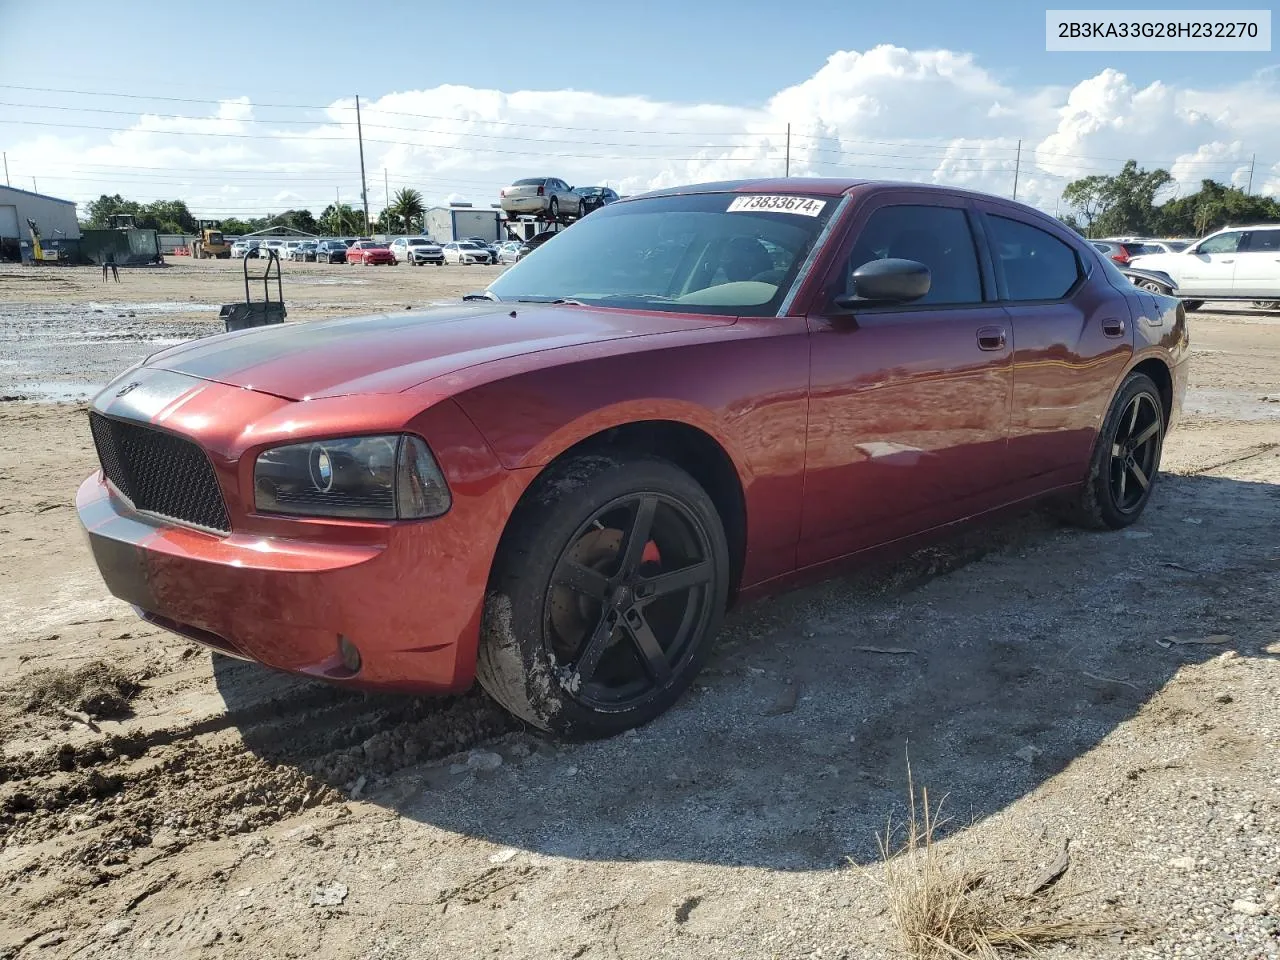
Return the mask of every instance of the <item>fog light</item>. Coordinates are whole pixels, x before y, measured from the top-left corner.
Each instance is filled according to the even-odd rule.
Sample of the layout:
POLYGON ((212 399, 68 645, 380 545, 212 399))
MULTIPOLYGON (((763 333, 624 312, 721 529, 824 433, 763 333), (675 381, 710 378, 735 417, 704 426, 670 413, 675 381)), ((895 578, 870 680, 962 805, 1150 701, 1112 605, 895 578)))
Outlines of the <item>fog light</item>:
POLYGON ((361 657, 357 647, 344 635, 339 635, 339 648, 340 656, 344 666, 352 673, 359 672, 361 665, 361 657))

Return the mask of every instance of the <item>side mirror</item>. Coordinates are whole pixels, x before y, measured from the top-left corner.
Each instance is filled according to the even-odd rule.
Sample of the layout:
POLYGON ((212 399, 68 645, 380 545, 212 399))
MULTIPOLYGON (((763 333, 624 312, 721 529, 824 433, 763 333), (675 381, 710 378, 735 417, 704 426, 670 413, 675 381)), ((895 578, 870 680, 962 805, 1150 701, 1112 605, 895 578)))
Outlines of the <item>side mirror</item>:
POLYGON ((927 266, 917 261, 895 258, 886 258, 867 262, 856 269, 852 275, 853 291, 851 295, 839 295, 833 300, 836 306, 844 309, 909 302, 925 296, 929 291, 931 284, 930 272, 927 266))

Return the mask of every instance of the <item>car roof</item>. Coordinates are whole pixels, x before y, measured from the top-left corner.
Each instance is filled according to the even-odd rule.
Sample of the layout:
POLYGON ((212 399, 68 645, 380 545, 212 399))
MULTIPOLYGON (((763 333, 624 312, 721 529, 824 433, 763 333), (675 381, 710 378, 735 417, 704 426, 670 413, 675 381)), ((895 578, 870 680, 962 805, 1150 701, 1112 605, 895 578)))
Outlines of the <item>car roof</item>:
MULTIPOLYGON (((964 188, 911 181, 881 180, 858 178, 791 177, 729 180, 692 184, 659 189, 622 198, 619 202, 658 197, 724 192, 798 194, 837 197, 861 188, 888 189, 904 189, 989 200, 995 200, 1029 210, 1035 210, 1026 204, 989 193, 964 188)), ((1035 211, 1045 217, 1042 211, 1035 211)))

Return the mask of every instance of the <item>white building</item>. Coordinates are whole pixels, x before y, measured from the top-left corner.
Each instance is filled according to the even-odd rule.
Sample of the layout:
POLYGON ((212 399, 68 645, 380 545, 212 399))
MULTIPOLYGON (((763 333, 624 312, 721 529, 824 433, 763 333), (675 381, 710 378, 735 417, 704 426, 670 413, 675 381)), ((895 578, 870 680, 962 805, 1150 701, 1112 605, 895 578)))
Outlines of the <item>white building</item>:
POLYGON ((16 261, 29 259, 32 254, 27 219, 34 220, 43 240, 77 240, 81 237, 75 202, 0 185, 0 261, 16 261))

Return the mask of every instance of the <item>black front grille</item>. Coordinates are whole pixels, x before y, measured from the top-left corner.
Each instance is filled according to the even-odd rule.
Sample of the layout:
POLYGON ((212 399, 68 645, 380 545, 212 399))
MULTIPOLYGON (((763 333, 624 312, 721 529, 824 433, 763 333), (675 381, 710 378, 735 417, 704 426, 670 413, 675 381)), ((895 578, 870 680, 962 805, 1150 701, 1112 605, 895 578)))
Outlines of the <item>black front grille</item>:
POLYGON ((207 456, 195 443, 158 430, 132 423, 111 419, 92 411, 89 415, 91 429, 103 471, 112 484, 140 510, 214 530, 230 532, 230 524, 222 494, 207 456))

